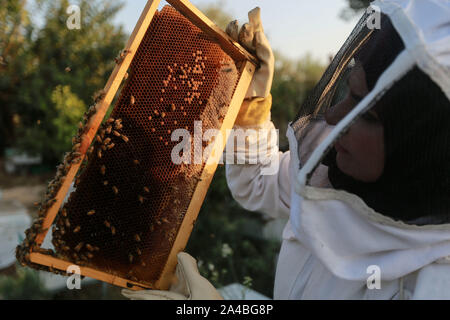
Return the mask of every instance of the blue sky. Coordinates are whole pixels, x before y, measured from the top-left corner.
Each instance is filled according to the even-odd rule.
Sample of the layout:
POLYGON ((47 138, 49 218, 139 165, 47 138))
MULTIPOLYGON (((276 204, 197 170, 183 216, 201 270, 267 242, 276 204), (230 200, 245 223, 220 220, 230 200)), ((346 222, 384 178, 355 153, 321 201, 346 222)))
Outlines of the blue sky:
MULTIPOLYGON (((278 1, 270 0, 223 0, 224 10, 230 14, 241 23, 247 22, 247 12, 256 6, 261 8, 263 25, 273 48, 278 50, 288 57, 293 58, 298 58, 308 53, 324 62, 327 61, 328 54, 335 54, 352 30, 358 19, 357 17, 349 21, 344 21, 339 18, 339 12, 346 7, 345 0, 282 0, 278 1)), ((148 0, 125 0, 125 6, 116 18, 117 22, 122 23, 127 31, 131 33, 145 5, 148 0)), ((199 6, 203 4, 214 3, 218 0, 190 0, 194 5, 199 6)))

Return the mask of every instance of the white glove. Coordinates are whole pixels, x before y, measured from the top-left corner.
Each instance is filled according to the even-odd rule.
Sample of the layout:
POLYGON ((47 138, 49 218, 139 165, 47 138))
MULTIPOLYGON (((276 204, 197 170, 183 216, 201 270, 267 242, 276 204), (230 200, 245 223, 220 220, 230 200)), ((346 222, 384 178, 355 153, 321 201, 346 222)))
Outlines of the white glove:
POLYGON ((260 8, 256 7, 248 13, 249 21, 250 22, 243 25, 240 31, 237 20, 230 22, 226 30, 227 34, 242 45, 251 52, 254 52, 260 61, 260 68, 255 73, 246 95, 246 98, 260 97, 265 98, 269 96, 272 84, 274 72, 274 56, 268 40, 265 36, 261 21, 260 12, 260 8))
POLYGON ((126 289, 122 289, 122 294, 126 297, 133 300, 224 300, 221 296, 208 280, 200 275, 198 269, 196 261, 193 257, 186 253, 181 252, 177 255, 178 263, 176 269, 176 274, 178 282, 171 286, 170 291, 152 290, 133 291, 126 289))

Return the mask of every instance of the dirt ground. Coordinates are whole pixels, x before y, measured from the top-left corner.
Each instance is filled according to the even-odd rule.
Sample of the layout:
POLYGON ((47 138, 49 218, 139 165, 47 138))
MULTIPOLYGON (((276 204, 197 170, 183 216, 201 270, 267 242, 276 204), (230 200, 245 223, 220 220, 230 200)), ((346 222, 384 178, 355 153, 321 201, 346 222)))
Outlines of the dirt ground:
POLYGON ((2 193, 2 198, 5 200, 16 200, 23 204, 29 211, 32 214, 37 211, 33 203, 41 201, 45 193, 48 181, 53 178, 53 174, 37 175, 13 175, 7 174, 2 170, 0 168, 0 190, 2 193))

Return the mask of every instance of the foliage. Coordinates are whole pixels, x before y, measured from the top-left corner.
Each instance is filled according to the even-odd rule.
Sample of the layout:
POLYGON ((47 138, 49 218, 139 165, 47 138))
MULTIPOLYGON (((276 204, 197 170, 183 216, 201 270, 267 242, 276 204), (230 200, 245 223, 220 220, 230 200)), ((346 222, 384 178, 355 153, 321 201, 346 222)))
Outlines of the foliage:
POLYGON ((200 7, 201 11, 210 19, 221 28, 225 30, 229 22, 230 22, 235 19, 228 13, 226 13, 223 9, 225 2, 224 0, 218 0, 218 1, 204 5, 200 7))
MULTIPOLYGON (((10 140, 23 147, 27 152, 42 153, 45 163, 54 164, 62 158, 62 154, 70 148, 70 144, 59 141, 54 142, 54 137, 63 135, 71 130, 65 126, 73 127, 73 121, 53 121, 61 112, 62 100, 69 100, 65 106, 77 104, 76 108, 83 111, 92 103, 92 94, 104 86, 114 66, 114 59, 123 47, 127 36, 122 28, 112 25, 113 18, 123 5, 115 0, 77 1, 81 11, 81 29, 70 30, 66 27, 68 0, 51 1, 47 0, 39 0, 40 10, 45 19, 44 25, 40 27, 33 23, 27 23, 27 32, 23 32, 26 44, 20 54, 20 60, 12 57, 8 61, 8 67, 11 66, 12 70, 4 70, 6 77, 0 81, 0 104, 8 107, 9 112, 2 110, 0 118, 7 123, 12 123, 14 135, 10 140), (61 91, 59 105, 54 101, 54 93, 58 85, 68 89, 61 91), (15 123, 10 119, 19 119, 15 123), (36 138, 41 142, 36 143, 36 138)), ((26 14, 26 9, 22 8, 22 14, 26 14)), ((12 11, 7 15, 13 15, 12 11)), ((10 1, 17 3, 21 1, 10 1)))
POLYGON ((280 52, 275 52, 275 56, 276 62, 274 79, 271 92, 273 98, 272 113, 272 120, 279 131, 280 139, 280 149, 286 149, 287 145, 286 131, 288 123, 293 120, 303 102, 319 80, 323 73, 325 68, 319 61, 314 59, 309 55, 295 61, 285 58, 280 52))
POLYGON ((32 300, 49 298, 50 294, 44 289, 43 285, 40 280, 38 272, 32 269, 28 268, 17 267, 16 275, 14 277, 1 275, 0 278, 0 300, 19 299, 28 299, 32 300))

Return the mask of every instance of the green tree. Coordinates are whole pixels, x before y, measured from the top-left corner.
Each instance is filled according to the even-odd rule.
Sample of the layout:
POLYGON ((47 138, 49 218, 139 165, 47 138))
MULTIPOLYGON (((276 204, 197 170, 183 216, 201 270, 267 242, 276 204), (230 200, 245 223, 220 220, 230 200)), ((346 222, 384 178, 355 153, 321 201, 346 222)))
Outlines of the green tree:
POLYGON ((14 109, 21 98, 20 93, 19 86, 29 67, 30 59, 29 51, 30 29, 30 21, 25 0, 3 0, 0 9, 0 157, 9 142, 13 140, 13 119, 14 109))
MULTIPOLYGON (((72 129, 62 129, 61 124, 54 121, 59 113, 53 94, 58 86, 69 87, 59 93, 63 95, 62 100, 71 100, 71 104, 78 103, 77 109, 83 109, 92 104, 92 95, 104 86, 114 66, 114 59, 125 44, 127 36, 122 27, 113 25, 113 18, 122 7, 122 3, 116 0, 78 0, 81 13, 81 29, 69 30, 66 23, 69 16, 66 11, 70 4, 68 0, 39 0, 40 15, 45 18, 42 28, 32 23, 28 27, 28 33, 24 33, 26 37, 26 50, 23 58, 12 58, 10 62, 22 66, 23 70, 18 73, 18 81, 1 81, 1 93, 9 93, 0 95, 0 105, 9 107, 7 111, 1 110, 1 119, 16 119, 14 129, 14 143, 24 147, 27 152, 42 154, 46 163, 53 164, 61 160, 62 154, 70 148, 70 138, 64 144, 53 139, 58 136, 72 129), (36 143, 37 137, 42 142, 36 143)), ((72 120, 64 122, 72 128, 76 125, 72 120)), ((14 71, 21 70, 18 66, 14 71)))
POLYGON ((279 52, 275 52, 275 58, 276 62, 274 78, 271 92, 273 97, 272 114, 272 120, 276 128, 279 129, 280 139, 280 147, 283 151, 287 148, 288 142, 285 134, 287 129, 288 123, 293 120, 303 102, 319 80, 324 71, 325 67, 321 62, 309 55, 297 60, 288 59, 279 52))

